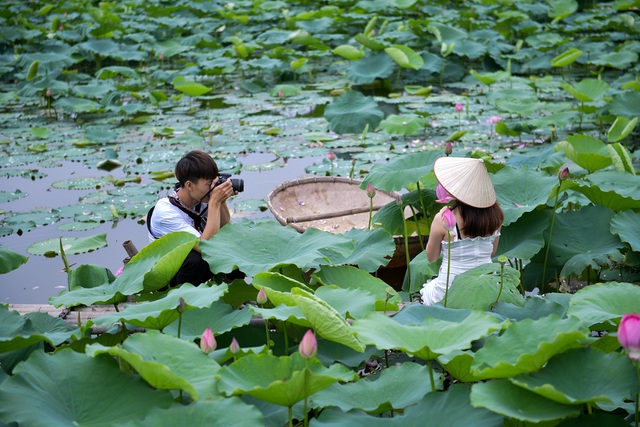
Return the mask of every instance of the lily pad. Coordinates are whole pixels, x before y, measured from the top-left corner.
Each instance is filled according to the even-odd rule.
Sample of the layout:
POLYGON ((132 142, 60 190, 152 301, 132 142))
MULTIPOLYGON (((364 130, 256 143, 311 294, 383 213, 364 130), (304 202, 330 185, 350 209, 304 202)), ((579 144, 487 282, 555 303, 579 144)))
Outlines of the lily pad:
POLYGON ((92 236, 84 237, 65 237, 50 239, 30 245, 26 250, 33 255, 46 255, 51 254, 60 255, 61 245, 66 255, 80 254, 93 251, 107 246, 106 232, 92 236))

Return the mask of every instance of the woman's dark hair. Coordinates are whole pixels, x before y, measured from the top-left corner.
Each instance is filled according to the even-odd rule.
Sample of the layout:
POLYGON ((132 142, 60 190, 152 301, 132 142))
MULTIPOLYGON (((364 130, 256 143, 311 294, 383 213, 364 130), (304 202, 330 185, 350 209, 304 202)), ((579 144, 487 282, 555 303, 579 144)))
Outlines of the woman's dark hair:
POLYGON ((489 236, 499 229, 503 222, 504 218, 503 212, 497 202, 492 206, 485 208, 478 208, 470 206, 459 201, 455 201, 454 208, 458 209, 465 225, 461 229, 462 233, 468 237, 489 236))
POLYGON ((177 163, 175 169, 175 175, 178 180, 180 185, 183 186, 188 181, 195 182, 199 179, 214 179, 218 174, 218 168, 215 162, 210 155, 201 151, 195 150, 183 156, 177 163))

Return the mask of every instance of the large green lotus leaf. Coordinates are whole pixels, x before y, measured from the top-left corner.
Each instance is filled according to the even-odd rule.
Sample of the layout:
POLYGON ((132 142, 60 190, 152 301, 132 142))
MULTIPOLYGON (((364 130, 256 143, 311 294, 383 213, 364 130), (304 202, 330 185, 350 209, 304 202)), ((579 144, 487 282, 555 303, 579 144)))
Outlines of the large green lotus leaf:
POLYGON ((608 144, 607 147, 612 158, 612 162, 615 170, 622 172, 627 172, 635 175, 635 168, 633 164, 633 160, 631 152, 624 146, 617 142, 616 143, 608 144))
POLYGON ((343 316, 335 309, 318 297, 300 288, 293 288, 291 291, 294 302, 301 310, 318 335, 328 340, 339 343, 358 351, 363 352, 365 347, 356 336, 355 332, 343 316))
POLYGON ((323 266, 320 270, 311 276, 325 285, 333 285, 347 289, 358 289, 363 290, 374 296, 377 302, 376 309, 382 310, 380 302, 384 303, 388 299, 388 308, 390 309, 402 300, 395 290, 380 279, 375 277, 363 270, 350 266, 339 266, 335 267, 329 266, 323 266))
MULTIPOLYGON (((97 235, 85 237, 62 237, 62 248, 66 255, 72 255, 90 252, 101 248, 107 246, 106 232, 97 235)), ((60 255, 60 247, 61 245, 60 238, 53 238, 30 245, 27 249, 28 252, 34 255, 43 255, 53 253, 60 255)))
POLYGON ((609 166, 613 163, 606 145, 600 140, 588 135, 577 134, 568 137, 556 145, 555 150, 559 150, 563 151, 567 157, 581 167, 592 172, 609 166))
POLYGON ((344 237, 352 239, 354 244, 354 252, 343 260, 336 260, 335 264, 352 265, 356 265, 361 269, 365 271, 372 272, 376 271, 380 266, 387 265, 395 250, 395 243, 392 236, 382 228, 367 230, 362 230, 353 228, 344 233, 344 237))
POLYGON ((631 50, 623 50, 616 52, 604 53, 597 58, 590 61, 589 62, 593 64, 598 65, 615 68, 621 70, 623 70, 637 63, 638 59, 638 54, 631 50))
POLYGON ((595 172, 586 176, 585 179, 590 185, 580 185, 575 188, 586 196, 595 204, 605 206, 617 211, 640 208, 640 176, 624 172, 609 170, 605 170, 595 172))
POLYGON ((558 182, 557 177, 553 177, 543 172, 533 170, 526 168, 506 167, 491 176, 492 181, 498 197, 498 201, 504 213, 504 219, 503 226, 507 226, 516 221, 524 214, 546 204, 550 196, 551 190, 558 182))
POLYGON ((403 324, 392 318, 380 313, 373 313, 354 321, 353 327, 362 343, 374 345, 381 350, 390 349, 397 349, 411 354, 426 360, 434 360, 438 355, 449 353, 455 350, 471 348, 471 342, 484 337, 502 328, 498 319, 482 312, 473 311, 471 312, 464 310, 465 317, 461 320, 453 321, 439 319, 431 316, 425 317, 421 323, 413 324, 403 324))
POLYGON ((619 212, 614 215, 611 221, 611 232, 618 235, 622 241, 628 243, 631 247, 633 251, 640 252, 640 214, 631 210, 625 210, 627 211, 619 212))
POLYGON ((329 121, 331 130, 339 134, 354 133, 358 134, 362 133, 367 125, 371 129, 376 129, 385 115, 373 98, 364 96, 363 94, 357 91, 350 90, 339 97, 325 108, 324 117, 329 121))
POLYGON ((69 271, 67 276, 68 288, 70 290, 85 288, 90 288, 113 282, 116 278, 109 269, 105 267, 93 264, 83 264, 69 271))
POLYGON ((588 267, 598 270, 614 261, 622 261, 623 256, 620 251, 624 249, 624 245, 617 236, 609 231, 611 221, 614 213, 609 209, 602 206, 588 205, 577 211, 569 211, 556 215, 550 247, 550 255, 553 254, 556 263, 563 266, 559 276, 565 278, 572 274, 579 275, 588 267), (582 227, 588 227, 589 232, 575 232, 582 227))
POLYGON ((473 382, 478 380, 472 372, 471 368, 474 358, 475 353, 470 350, 454 350, 452 352, 438 356, 436 360, 440 363, 444 370, 459 382, 473 382))
POLYGON ((221 301, 215 301, 210 307, 194 308, 183 313, 182 318, 182 322, 178 319, 168 326, 162 331, 166 334, 178 336, 178 328, 180 328, 180 338, 185 339, 192 340, 200 337, 206 328, 210 327, 212 331, 215 335, 219 335, 239 327, 250 324, 252 317, 252 312, 248 307, 243 309, 235 310, 229 305, 221 301))
POLYGON ((10 272, 16 269, 27 262, 29 258, 10 249, 0 244, 0 274, 5 274, 10 272))
POLYGON ((184 76, 178 76, 172 82, 175 89, 191 97, 195 97, 203 95, 213 90, 199 83, 192 81, 187 80, 184 76))
POLYGON ((580 49, 572 48, 568 50, 553 58, 550 64, 555 67, 564 67, 570 65, 578 59, 583 53, 580 49))
POLYGON ((385 52, 402 68, 411 68, 415 70, 418 70, 422 68, 424 64, 424 60, 422 56, 409 47, 404 45, 399 45, 397 44, 390 47, 385 48, 385 52))
MULTIPOLYGON (((320 286, 316 292, 315 295, 335 309, 342 317, 359 318, 377 309, 376 304, 376 298, 371 294, 365 290, 361 289, 343 289, 339 287, 331 286, 320 286)), ((397 310, 397 305, 388 304, 389 310, 397 310)), ((383 310, 384 306, 382 302, 380 309, 383 310)))
POLYGON ((472 367, 473 373, 479 378, 502 378, 537 371, 552 357, 569 349, 582 346, 582 341, 588 337, 589 332, 585 323, 576 317, 560 318, 554 314, 538 319, 525 319, 512 324, 499 336, 493 336, 488 339, 485 344, 476 354, 472 367))
POLYGON ((546 211, 534 211, 525 214, 516 221, 507 226, 502 228, 498 248, 496 254, 505 256, 510 259, 516 259, 529 260, 545 246, 545 231, 549 226, 550 214, 546 211))
POLYGON ((98 103, 92 100, 83 98, 69 97, 62 97, 54 101, 52 105, 56 109, 60 108, 70 113, 94 113, 100 111, 103 107, 98 103))
POLYGON ((248 355, 221 369, 216 377, 219 381, 218 388, 221 392, 229 396, 234 395, 247 394, 271 403, 289 407, 338 381, 347 382, 357 379, 357 374, 340 364, 333 364, 327 368, 319 362, 317 358, 305 359, 297 352, 290 356, 277 357, 269 354, 248 355))
POLYGON ((407 116, 393 115, 393 114, 386 117, 379 125, 380 128, 390 134, 407 135, 411 135, 425 128, 426 120, 423 118, 412 116, 407 116))
POLYGON ((613 403, 622 403, 624 399, 632 399, 632 391, 637 385, 637 378, 634 367, 627 356, 617 352, 607 353, 591 348, 581 348, 570 350, 551 359, 540 371, 524 375, 520 375, 510 379, 512 383, 559 403, 572 405, 590 403, 608 402, 613 403))
POLYGON ((568 93, 581 103, 597 101, 601 99, 608 91, 610 87, 605 81, 591 78, 587 78, 577 83, 572 86, 566 83, 562 82, 560 84, 568 93))
POLYGON ((442 379, 438 374, 436 384, 436 389, 432 391, 430 381, 425 380, 429 375, 429 367, 406 361, 405 363, 382 370, 380 376, 374 381, 364 378, 356 382, 345 384, 335 384, 319 392, 313 396, 313 406, 322 408, 331 407, 337 407, 346 412, 352 409, 360 409, 373 414, 383 413, 392 410, 403 409, 420 401, 428 393, 442 388, 442 379))
POLYGON ((310 329, 311 325, 306 319, 299 307, 295 306, 288 306, 284 304, 281 304, 272 309, 257 307, 251 307, 251 311, 265 319, 273 319, 283 321, 310 329))
POLYGON ((493 307, 492 312, 499 314, 513 321, 519 321, 525 319, 538 319, 549 315, 554 314, 562 318, 566 315, 568 308, 568 301, 571 295, 563 294, 557 294, 563 296, 567 299, 567 307, 558 301, 547 298, 549 295, 544 297, 536 296, 530 296, 526 298, 524 307, 517 305, 501 301, 493 307))
POLYGON ((580 407, 561 404, 545 398, 523 388, 514 385, 505 379, 491 381, 474 384, 471 390, 471 403, 474 407, 487 409, 498 414, 501 414, 509 418, 536 423, 546 421, 552 421, 575 416, 581 413, 580 407))
POLYGON ((172 404, 173 398, 169 392, 153 390, 147 383, 138 377, 122 372, 114 358, 105 355, 97 358, 90 358, 85 355, 68 349, 53 353, 36 352, 26 361, 15 368, 12 376, 0 385, 0 420, 7 423, 13 422, 36 427, 68 426, 72 425, 85 426, 108 427, 122 421, 141 419, 154 407, 166 408, 172 404))
POLYGON ((261 427, 265 425, 265 420, 262 413, 256 406, 245 403, 238 397, 220 399, 202 400, 185 405, 176 403, 168 408, 153 408, 143 420, 136 420, 115 424, 114 427, 145 427, 149 426, 160 427, 174 427, 179 425, 221 427, 235 426, 240 427, 261 427))
POLYGON ((541 107, 535 92, 530 90, 516 89, 505 89, 491 93, 487 98, 487 99, 495 104, 497 108, 503 111, 521 116, 528 116, 541 107))
MULTIPOLYGON (((368 84, 372 83, 377 79, 385 79, 391 76, 396 66, 395 62, 386 54, 379 53, 369 55, 356 62, 351 63, 347 71, 348 78, 355 84, 368 84)), ((384 48, 384 46, 380 46, 380 50, 384 48)))
POLYGON ((617 320, 626 314, 637 312, 640 305, 640 287, 630 283, 607 282, 584 287, 575 293, 571 299, 569 309, 567 314, 579 318, 590 326, 600 323, 607 322, 611 322, 612 326, 617 326, 617 320))
POLYGON ((376 163, 360 185, 360 188, 366 189, 370 182, 375 188, 390 192, 400 190, 406 188, 409 184, 414 184, 433 170, 433 164, 437 158, 442 157, 442 152, 439 150, 431 150, 414 153, 404 156, 400 156, 395 159, 385 163, 376 163))
POLYGON ((491 304, 497 301, 502 301, 524 307, 524 300, 517 288, 520 282, 520 272, 508 266, 504 265, 502 284, 501 289, 501 269, 499 263, 492 263, 479 266, 458 275, 450 286, 447 298, 447 306, 453 308, 460 308, 478 310, 487 310, 491 304))
POLYGON ((341 235, 336 235, 313 228, 307 229, 304 233, 300 233, 290 227, 285 227, 274 221, 266 221, 255 223, 245 220, 228 224, 209 240, 199 242, 203 257, 209 264, 211 271, 215 273, 222 272, 228 273, 237 267, 249 276, 253 276, 261 272, 265 272, 284 265, 293 264, 304 270, 318 267, 323 264, 330 264, 334 256, 343 259, 352 254, 354 246, 352 241, 341 235))
POLYGON ((228 289, 227 284, 216 285, 209 287, 204 285, 197 287, 187 283, 171 291, 163 298, 154 301, 128 305, 121 311, 104 315, 96 318, 93 323, 109 326, 117 322, 121 322, 144 328, 162 330, 178 319, 180 315, 177 308, 181 305, 181 299, 185 304, 185 311, 194 308, 210 307, 215 301, 219 300, 228 289))
POLYGON ((198 237, 186 232, 175 232, 163 236, 141 249, 125 266, 122 273, 114 282, 87 289, 77 289, 69 292, 63 291, 58 296, 49 298, 49 303, 57 307, 62 305, 69 307, 80 305, 90 305, 98 303, 104 304, 121 302, 125 300, 128 295, 132 295, 144 290, 151 291, 159 289, 169 284, 171 279, 178 271, 183 261, 198 241, 198 237))
POLYGON ((631 120, 625 117, 617 117, 613 124, 611 126, 607 134, 607 141, 611 143, 614 142, 618 142, 630 135, 634 129, 638 121, 637 117, 631 120))
POLYGON ((333 49, 333 53, 346 59, 351 61, 358 60, 364 56, 364 54, 362 51, 351 45, 340 45, 333 49))
POLYGON ((405 409, 403 414, 396 414, 391 418, 383 418, 352 410, 346 413, 337 408, 329 408, 324 410, 317 420, 312 421, 314 426, 327 427, 342 427, 347 425, 351 427, 399 427, 428 425, 433 426, 463 427, 467 426, 482 427, 501 427, 505 424, 504 417, 483 408, 474 408, 470 402, 470 387, 454 383, 447 392, 435 392, 429 393, 419 402, 405 409))
POLYGON ((271 272, 257 273, 253 279, 252 284, 256 289, 264 288, 266 294, 270 303, 276 306, 283 304, 291 306, 296 305, 291 294, 293 288, 300 288, 304 289, 308 292, 314 292, 305 283, 279 273, 271 272))
POLYGON ((39 342, 45 342, 55 347, 68 340, 81 338, 81 331, 77 328, 70 325, 62 319, 53 317, 45 313, 34 312, 21 316, 17 311, 9 310, 6 305, 0 304, 0 352, 6 352, 13 351, 28 347, 39 342))
POLYGON ((100 354, 106 353, 125 361, 131 365, 140 376, 155 389, 180 390, 189 394, 193 400, 218 396, 214 378, 220 367, 217 362, 210 358, 195 344, 172 336, 153 331, 148 331, 143 334, 139 333, 129 336, 122 345, 114 346, 104 346, 100 344, 92 344, 87 346, 85 351, 88 356, 95 357, 100 354))
POLYGON ((616 116, 635 117, 640 116, 640 91, 635 91, 627 91, 620 94, 614 95, 609 104, 609 111, 616 116))

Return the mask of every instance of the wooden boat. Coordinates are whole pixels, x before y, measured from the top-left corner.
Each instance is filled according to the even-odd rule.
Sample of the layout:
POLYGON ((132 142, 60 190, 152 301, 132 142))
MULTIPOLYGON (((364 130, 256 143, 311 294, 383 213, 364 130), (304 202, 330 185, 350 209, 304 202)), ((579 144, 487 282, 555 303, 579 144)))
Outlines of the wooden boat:
MULTIPOLYGON (((302 233, 308 228, 314 228, 333 233, 343 233, 352 228, 367 229, 369 220, 370 200, 366 191, 359 187, 362 181, 343 177, 310 177, 285 182, 275 187, 269 194, 267 198, 268 207, 272 213, 281 224, 290 226, 302 233)), ((406 269, 406 260, 404 240, 403 236, 394 236, 396 249, 389 263, 382 269, 393 269, 397 268, 406 269)), ((374 213, 389 202, 395 202, 397 194, 376 190, 373 209, 374 213)), ((418 236, 409 236, 409 250, 411 258, 415 257, 422 249, 418 236)), ((423 245, 426 244, 427 236, 423 236, 423 245)))

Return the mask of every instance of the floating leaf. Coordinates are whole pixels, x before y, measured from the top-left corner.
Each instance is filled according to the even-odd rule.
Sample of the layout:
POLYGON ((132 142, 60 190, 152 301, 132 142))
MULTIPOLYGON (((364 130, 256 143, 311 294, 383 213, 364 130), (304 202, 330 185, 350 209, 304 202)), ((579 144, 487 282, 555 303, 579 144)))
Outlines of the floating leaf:
MULTIPOLYGON (((81 253, 91 252, 107 246, 106 232, 96 235, 85 237, 62 237, 62 246, 66 255, 83 254, 81 253)), ((47 253, 54 253, 58 255, 60 254, 60 238, 52 238, 30 245, 27 249, 28 252, 34 255, 44 255, 47 253)))
POLYGON ((371 129, 376 129, 384 115, 379 108, 377 103, 370 97, 366 97, 361 93, 357 91, 348 91, 342 95, 326 107, 324 115, 326 119, 330 122, 331 130, 339 134, 350 133, 361 133, 368 124, 371 129))

